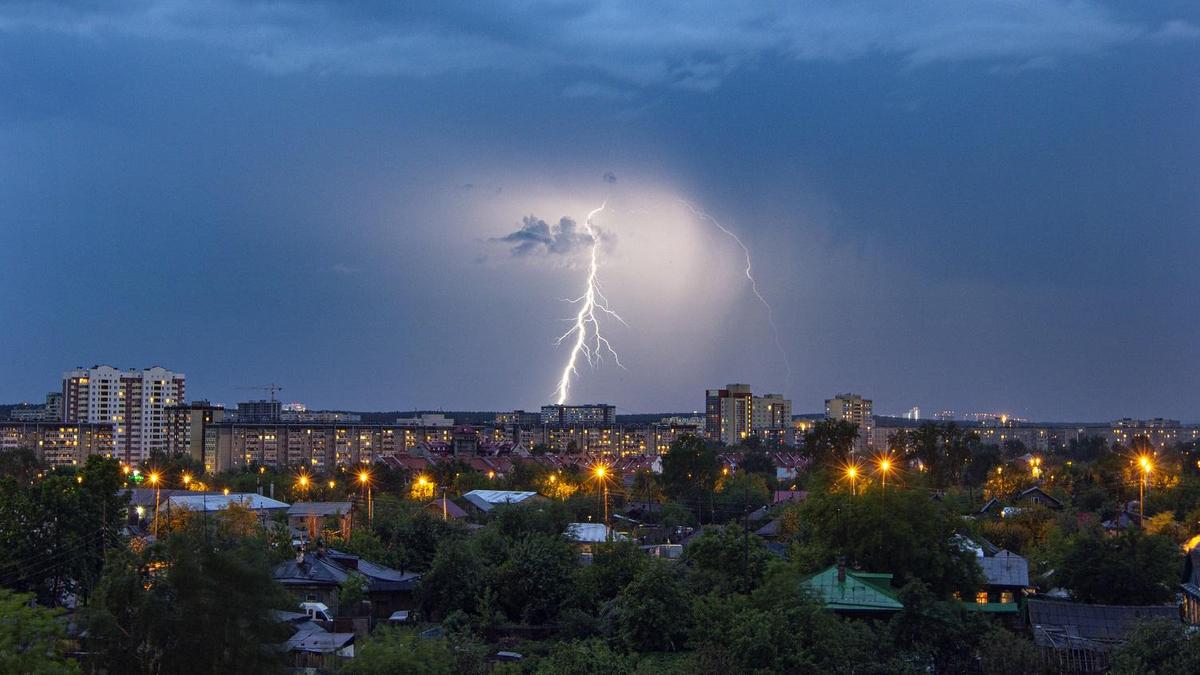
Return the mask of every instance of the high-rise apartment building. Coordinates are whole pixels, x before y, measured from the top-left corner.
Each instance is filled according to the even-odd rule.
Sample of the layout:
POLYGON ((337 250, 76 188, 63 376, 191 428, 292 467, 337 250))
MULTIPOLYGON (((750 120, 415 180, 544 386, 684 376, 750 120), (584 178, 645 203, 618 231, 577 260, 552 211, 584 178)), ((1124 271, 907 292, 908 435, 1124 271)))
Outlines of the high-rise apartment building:
POLYGON ((148 369, 124 371, 105 365, 85 369, 81 368, 65 373, 63 377, 63 422, 107 423, 114 425, 115 456, 126 462, 142 461, 155 451, 167 452, 169 448, 167 407, 181 404, 185 395, 185 376, 157 366, 148 369))
POLYGON ((859 428, 859 435, 856 449, 863 450, 869 449, 872 445, 872 430, 874 425, 873 408, 873 402, 855 393, 836 394, 833 398, 826 400, 826 418, 846 421, 856 424, 859 428))
POLYGON ((281 421, 282 405, 280 401, 272 399, 270 400, 258 400, 241 402, 237 403, 236 416, 239 421, 245 423, 271 423, 281 421))
POLYGON ((736 445, 749 436, 753 429, 753 398, 749 384, 729 384, 723 389, 711 389, 706 391, 705 420, 705 434, 711 440, 721 442, 727 445, 736 445))
POLYGON ((612 425, 616 423, 616 417, 615 406, 606 404, 594 404, 572 405, 553 404, 542 406, 541 411, 541 424, 551 426, 591 426, 612 425))
POLYGON ((205 436, 210 425, 224 421, 225 411, 224 406, 203 400, 190 403, 170 406, 166 409, 167 419, 168 449, 169 454, 182 454, 187 455, 198 461, 204 461, 205 436))
POLYGON ((792 402, 779 394, 766 394, 760 397, 756 396, 752 398, 752 430, 756 432, 773 430, 788 429, 792 424, 792 402))

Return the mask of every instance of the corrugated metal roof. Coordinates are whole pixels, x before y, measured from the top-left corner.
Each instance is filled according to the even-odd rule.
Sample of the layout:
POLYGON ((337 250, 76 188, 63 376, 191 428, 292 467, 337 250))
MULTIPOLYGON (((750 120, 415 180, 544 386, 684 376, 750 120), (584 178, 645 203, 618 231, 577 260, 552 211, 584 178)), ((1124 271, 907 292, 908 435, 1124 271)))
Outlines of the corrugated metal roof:
POLYGON ((173 495, 165 500, 168 505, 177 508, 185 508, 197 511, 215 511, 223 509, 233 502, 254 510, 262 510, 285 509, 290 506, 286 503, 253 493, 234 493, 228 495, 220 494, 198 495, 173 495))
POLYGON ((802 583, 824 600, 826 608, 847 611, 898 611, 904 608, 890 589, 885 588, 884 584, 889 584, 892 574, 880 573, 865 573, 849 570, 845 571, 845 581, 838 581, 838 566, 832 566, 808 579, 802 583))
POLYGON ((988 585, 1000 586, 1029 587, 1028 561, 1020 556, 1006 550, 1001 550, 993 556, 978 557, 977 559, 988 585))
MULTIPOLYGON (((602 523, 569 523, 565 532, 565 536, 574 541, 584 543, 599 543, 609 541, 610 528, 602 523)), ((626 538, 618 533, 612 533, 613 540, 622 540, 626 538)))
POLYGON ((299 502, 291 505, 288 511, 288 516, 329 516, 342 515, 350 513, 352 504, 349 502, 299 502))
POLYGON ((1174 605, 1128 606, 1087 604, 1035 599, 1031 598, 1027 602, 1029 621, 1036 631, 1040 628, 1053 629, 1069 629, 1070 635, 1089 640, 1116 641, 1122 640, 1137 621, 1154 618, 1179 619, 1179 609, 1174 605))
POLYGON ((473 490, 463 495, 464 498, 483 511, 490 511, 498 505, 507 504, 517 504, 537 495, 539 493, 528 491, 480 490, 473 490))

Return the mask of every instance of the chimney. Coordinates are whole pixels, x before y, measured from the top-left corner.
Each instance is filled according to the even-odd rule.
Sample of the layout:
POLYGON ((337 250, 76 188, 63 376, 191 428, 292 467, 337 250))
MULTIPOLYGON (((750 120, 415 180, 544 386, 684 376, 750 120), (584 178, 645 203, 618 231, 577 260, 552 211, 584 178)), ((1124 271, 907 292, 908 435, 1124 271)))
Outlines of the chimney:
POLYGON ((845 583, 846 579, 846 565, 844 556, 839 556, 837 559, 837 577, 838 583, 845 583))

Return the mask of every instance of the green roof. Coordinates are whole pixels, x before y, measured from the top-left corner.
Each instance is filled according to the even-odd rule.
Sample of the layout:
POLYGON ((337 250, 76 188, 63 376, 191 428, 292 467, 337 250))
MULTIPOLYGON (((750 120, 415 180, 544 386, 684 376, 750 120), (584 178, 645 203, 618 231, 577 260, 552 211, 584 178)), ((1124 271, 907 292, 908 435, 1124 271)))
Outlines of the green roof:
POLYGON ((961 604, 964 610, 988 613, 1019 613, 1019 606, 1016 602, 1008 603, 982 603, 962 601, 961 604))
POLYGON ((831 567, 808 578, 802 584, 823 600, 827 609, 842 611, 898 611, 904 608, 890 587, 892 575, 888 573, 865 573, 846 569, 844 581, 838 581, 838 567, 831 567))

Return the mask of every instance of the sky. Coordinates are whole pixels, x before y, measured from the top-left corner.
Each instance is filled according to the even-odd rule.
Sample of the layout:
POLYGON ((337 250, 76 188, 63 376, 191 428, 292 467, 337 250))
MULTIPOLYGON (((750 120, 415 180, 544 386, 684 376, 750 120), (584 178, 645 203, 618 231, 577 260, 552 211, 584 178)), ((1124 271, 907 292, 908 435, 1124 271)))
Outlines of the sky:
POLYGON ((114 2, 0 2, 0 401, 36 401, 74 366, 167 367, 187 374, 189 396, 233 404, 264 393, 249 387, 278 382, 283 400, 336 409, 529 410, 551 401, 572 345, 555 340, 572 326, 595 247, 601 289, 616 317, 599 311, 600 330, 619 357, 576 368, 568 401, 614 403, 622 413, 700 410, 705 389, 737 381, 791 397, 796 413, 822 411, 824 398, 843 391, 874 398, 876 413, 1000 411, 1030 419, 1099 421, 1128 416, 1200 420, 1200 264, 1200 8, 1189 2, 1118 3, 1093 0, 907 0, 891 2, 649 2, 645 0, 395 3, 118 0, 114 2), (750 251, 758 301, 735 235, 750 251))

